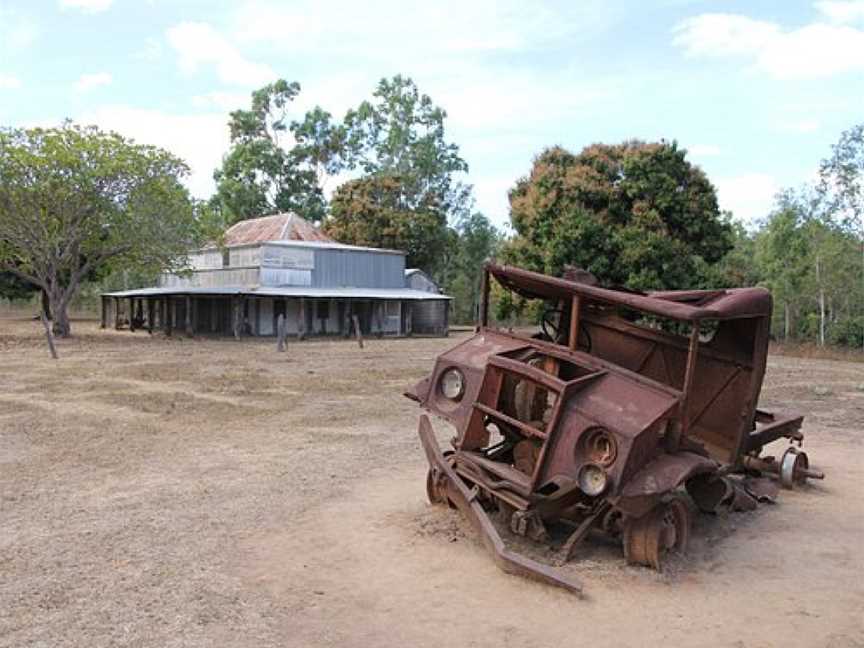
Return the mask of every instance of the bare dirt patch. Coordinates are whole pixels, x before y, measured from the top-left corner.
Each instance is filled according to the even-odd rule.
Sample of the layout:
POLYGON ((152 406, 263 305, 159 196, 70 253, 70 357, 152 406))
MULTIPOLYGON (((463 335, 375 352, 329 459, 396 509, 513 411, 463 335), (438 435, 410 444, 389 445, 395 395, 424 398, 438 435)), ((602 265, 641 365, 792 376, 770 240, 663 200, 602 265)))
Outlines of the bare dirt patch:
MULTIPOLYGON (((626 566, 616 545, 594 538, 569 568, 586 583, 586 600, 498 572, 458 513, 425 504, 424 463, 416 434, 417 408, 400 393, 429 369, 435 356, 455 339, 368 340, 364 350, 343 341, 304 342, 276 355, 272 341, 192 340, 98 330, 93 322, 75 322, 77 339, 59 342, 60 363, 50 361, 36 322, 0 319, 0 646, 544 646, 589 644, 596 646, 864 646, 864 505, 862 441, 864 364, 771 356, 763 404, 803 411, 810 459, 829 473, 828 481, 798 492, 784 491, 778 504, 751 513, 698 518, 691 553, 662 574, 626 566)), ((452 433, 439 425, 442 442, 452 433)), ((524 547, 543 559, 542 549, 524 547)))

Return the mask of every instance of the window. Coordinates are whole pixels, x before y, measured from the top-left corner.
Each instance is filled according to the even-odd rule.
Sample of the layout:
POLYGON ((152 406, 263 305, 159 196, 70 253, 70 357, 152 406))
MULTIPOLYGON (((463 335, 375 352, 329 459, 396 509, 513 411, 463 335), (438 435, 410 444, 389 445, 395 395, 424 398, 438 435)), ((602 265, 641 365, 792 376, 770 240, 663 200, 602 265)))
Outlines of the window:
POLYGON ((222 254, 222 267, 225 268, 230 267, 230 251, 227 249, 223 249, 222 254))

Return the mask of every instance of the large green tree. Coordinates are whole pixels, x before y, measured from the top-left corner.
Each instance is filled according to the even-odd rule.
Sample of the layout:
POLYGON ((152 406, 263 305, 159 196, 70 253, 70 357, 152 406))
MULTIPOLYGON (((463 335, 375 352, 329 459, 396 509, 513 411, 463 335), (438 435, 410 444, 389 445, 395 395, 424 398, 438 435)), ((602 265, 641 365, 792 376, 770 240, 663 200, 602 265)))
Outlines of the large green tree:
POLYGON ((180 267, 185 261, 185 253, 194 242, 196 226, 189 196, 180 179, 189 172, 183 161, 156 147, 135 144, 119 135, 68 123, 56 129, 0 129, 0 268, 46 291, 57 334, 65 336, 71 332, 67 309, 85 277, 112 265, 147 271, 180 267))
POLYGON ((370 101, 364 101, 355 109, 349 111, 345 118, 347 163, 353 168, 359 167, 367 175, 388 175, 400 178, 404 202, 408 205, 422 205, 433 199, 447 215, 453 215, 465 208, 468 199, 466 189, 458 180, 460 174, 468 171, 468 165, 460 155, 458 145, 447 141, 445 129, 446 111, 435 104, 429 96, 420 92, 416 84, 410 78, 397 75, 390 79, 381 79, 370 101))
POLYGON ((775 331, 781 332, 784 339, 809 339, 823 345, 832 341, 848 344, 854 340, 860 344, 861 309, 864 299, 861 287, 860 244, 858 237, 841 223, 832 219, 820 194, 805 187, 799 190, 787 190, 778 195, 775 209, 755 238, 756 246, 755 260, 761 273, 761 283, 771 289, 775 300, 775 331))
MULTIPOLYGON (((861 254, 861 273, 857 282, 857 289, 864 289, 864 123, 853 126, 843 132, 838 141, 832 148, 831 155, 822 161, 820 168, 820 181, 819 190, 825 201, 828 220, 850 232, 856 238, 861 254)), ((864 333, 861 337, 864 346, 864 333)))
POLYGON ((331 201, 330 215, 325 224, 325 231, 336 240, 352 244, 403 250, 407 253, 407 263, 409 267, 418 267, 431 272, 438 267, 446 249, 448 234, 446 215, 440 205, 433 200, 434 195, 428 195, 429 200, 420 204, 406 201, 402 190, 403 182, 399 176, 375 174, 346 182, 336 189, 331 201))
POLYGON ((602 283, 626 286, 633 289, 684 288, 705 284, 705 268, 720 260, 732 246, 732 228, 719 209, 714 188, 702 171, 687 161, 686 151, 673 142, 647 143, 635 140, 616 145, 594 144, 575 154, 557 146, 546 150, 535 159, 531 172, 510 191, 511 222, 518 235, 504 248, 505 259, 539 271, 559 276, 567 265, 577 265, 592 272, 602 283))
POLYGON ((461 174, 467 171, 467 164, 459 155, 458 147, 446 139, 445 126, 446 112, 420 91, 410 78, 396 76, 379 82, 371 100, 348 112, 344 122, 344 163, 347 168, 362 170, 363 176, 339 187, 333 196, 325 228, 331 236, 344 243, 393 247, 408 251, 408 264, 419 267, 441 279, 448 266, 450 247, 448 243, 454 236, 447 223, 469 214, 471 189, 460 181, 461 174))
POLYGON ((240 220, 282 211, 293 211, 311 220, 323 219, 326 205, 322 187, 325 174, 335 174, 340 169, 345 129, 333 123, 329 113, 317 107, 305 115, 302 121, 290 121, 290 108, 300 89, 299 84, 281 79, 252 92, 251 108, 231 112, 229 123, 231 146, 220 167, 214 172, 217 188, 212 204, 227 226, 240 220))

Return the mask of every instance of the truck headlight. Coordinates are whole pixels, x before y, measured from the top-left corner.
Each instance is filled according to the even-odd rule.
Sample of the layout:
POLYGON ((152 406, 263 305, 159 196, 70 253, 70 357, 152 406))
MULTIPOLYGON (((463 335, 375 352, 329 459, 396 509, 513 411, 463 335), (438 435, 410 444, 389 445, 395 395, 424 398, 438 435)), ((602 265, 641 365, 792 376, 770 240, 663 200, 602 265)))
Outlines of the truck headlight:
POLYGON ((585 494, 593 497, 601 494, 607 489, 608 483, 608 477, 605 471, 599 465, 588 463, 581 468, 578 475, 578 482, 580 489, 585 494))
POLYGON ((440 389, 442 394, 447 398, 451 400, 457 401, 462 398, 465 390, 465 381, 463 373, 458 369, 452 368, 446 370, 442 375, 440 379, 440 389))
POLYGON ((617 445, 615 439, 609 431, 601 427, 594 427, 585 432, 583 438, 583 449, 585 453, 585 458, 590 462, 602 467, 607 467, 612 465, 615 461, 617 457, 617 445))

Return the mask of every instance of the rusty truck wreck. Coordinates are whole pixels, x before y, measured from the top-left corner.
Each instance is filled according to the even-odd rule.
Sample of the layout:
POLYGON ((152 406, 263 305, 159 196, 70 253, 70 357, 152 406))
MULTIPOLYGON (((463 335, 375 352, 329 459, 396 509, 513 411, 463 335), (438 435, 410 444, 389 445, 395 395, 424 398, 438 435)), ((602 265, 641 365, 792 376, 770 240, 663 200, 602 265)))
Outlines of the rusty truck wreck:
POLYGON ((427 414, 420 415, 419 434, 428 460, 427 491, 430 502, 456 506, 472 521, 497 564, 506 572, 525 575, 580 593, 582 585, 572 576, 507 548, 492 519, 493 513, 515 533, 539 541, 548 541, 551 528, 568 529, 557 549, 559 563, 567 562, 590 531, 599 530, 621 539, 627 561, 660 569, 666 553, 684 550, 690 531, 690 508, 685 492, 702 511, 713 511, 724 503, 740 508, 774 494, 765 474, 787 486, 822 474, 810 469, 801 445, 802 416, 773 414, 757 408, 766 364, 772 303, 770 292, 759 288, 641 293, 597 287, 590 276, 581 280, 558 279, 514 267, 486 264, 479 322, 474 335, 438 357, 432 374, 405 394, 457 428, 451 450, 441 451, 427 414), (491 281, 523 298, 544 300, 541 331, 532 335, 495 328, 488 321, 491 281), (785 438, 791 443, 780 458, 761 456, 764 445, 785 438))

